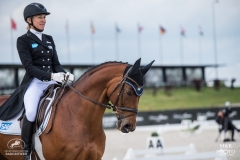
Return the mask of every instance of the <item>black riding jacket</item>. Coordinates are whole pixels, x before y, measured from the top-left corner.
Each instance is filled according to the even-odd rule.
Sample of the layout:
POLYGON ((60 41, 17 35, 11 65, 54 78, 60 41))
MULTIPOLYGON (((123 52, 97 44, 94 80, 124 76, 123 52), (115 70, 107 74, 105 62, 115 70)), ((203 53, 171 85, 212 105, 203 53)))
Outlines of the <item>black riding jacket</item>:
POLYGON ((15 117, 24 107, 23 98, 27 88, 33 78, 36 78, 43 81, 51 81, 51 73, 63 72, 66 73, 59 62, 53 38, 49 35, 42 34, 42 41, 34 34, 29 31, 27 33, 17 38, 17 48, 20 59, 26 71, 26 72, 20 85, 13 93, 9 99, 0 107, 0 120, 8 120, 15 117))

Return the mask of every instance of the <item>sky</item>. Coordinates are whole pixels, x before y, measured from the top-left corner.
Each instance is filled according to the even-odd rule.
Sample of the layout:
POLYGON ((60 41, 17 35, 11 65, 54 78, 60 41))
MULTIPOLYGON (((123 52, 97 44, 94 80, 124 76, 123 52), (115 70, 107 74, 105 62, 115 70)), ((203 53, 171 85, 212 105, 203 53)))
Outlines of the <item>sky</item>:
MULTIPOLYGON (((218 77, 229 85, 232 78, 236 78, 236 85, 240 86, 240 0, 219 0, 217 4, 215 0, 120 0, 122 1, 106 0, 42 0, 38 2, 43 4, 51 14, 47 17, 47 21, 44 32, 46 34, 52 35, 55 42, 59 58, 62 64, 99 64, 108 61, 120 61, 132 63, 141 56, 143 64, 148 64, 150 61, 155 60, 154 65, 196 65, 215 64, 215 59, 217 56, 217 64, 222 65, 218 70, 218 77), (160 34, 159 26, 164 27, 166 31, 164 35, 160 34), (185 37, 180 36, 181 28, 185 29, 185 37), (91 22, 95 29, 95 34, 91 34, 91 22), (117 33, 115 27, 116 23, 121 31, 117 33), (139 33, 138 31, 138 24, 144 29, 139 33), (199 33, 199 27, 201 27, 203 32, 203 37, 199 33), (216 32, 216 41, 214 41, 214 29, 216 32), (66 25, 68 21, 68 32, 66 32, 66 25), (216 53, 214 49, 214 42, 216 42, 216 53), (116 49, 116 39, 117 43, 118 49, 116 49), (215 14, 215 19, 212 18, 215 14), (212 26, 215 22, 215 27, 212 26)), ((35 1, 25 0, 0 0, 0 17, 1 21, 0 30, 0 64, 20 64, 16 46, 16 38, 26 33, 26 24, 23 18, 23 11, 25 6, 35 1), (17 30, 11 30, 10 16, 16 22, 17 30)), ((215 68, 208 68, 206 71, 206 80, 211 81, 216 77, 215 68)))

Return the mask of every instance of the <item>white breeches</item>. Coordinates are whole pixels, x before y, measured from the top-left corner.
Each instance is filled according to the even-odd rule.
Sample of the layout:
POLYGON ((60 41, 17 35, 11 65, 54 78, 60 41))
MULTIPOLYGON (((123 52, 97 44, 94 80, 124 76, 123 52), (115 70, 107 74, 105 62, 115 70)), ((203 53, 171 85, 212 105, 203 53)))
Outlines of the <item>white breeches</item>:
POLYGON ((40 98, 43 93, 44 90, 50 85, 55 83, 57 82, 53 81, 44 82, 36 78, 35 77, 29 85, 25 93, 24 98, 25 111, 26 117, 29 121, 34 122, 36 118, 37 111, 40 98))

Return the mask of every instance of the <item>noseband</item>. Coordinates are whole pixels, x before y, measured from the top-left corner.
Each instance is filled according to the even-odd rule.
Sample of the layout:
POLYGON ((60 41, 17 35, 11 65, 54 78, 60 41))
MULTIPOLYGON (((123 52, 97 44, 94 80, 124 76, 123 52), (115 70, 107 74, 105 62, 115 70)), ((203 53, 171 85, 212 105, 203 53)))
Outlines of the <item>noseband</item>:
MULTIPOLYGON (((117 116, 118 121, 119 120, 132 116, 136 115, 138 113, 138 109, 136 108, 132 108, 121 106, 116 106, 119 100, 120 95, 122 95, 123 89, 127 79, 130 79, 135 85, 139 86, 134 80, 129 77, 128 78, 128 73, 131 71, 132 67, 130 67, 125 74, 121 80, 115 87, 111 93, 109 97, 110 100, 110 98, 117 89, 118 88, 120 87, 120 89, 118 93, 114 103, 113 104, 113 105, 109 103, 107 105, 102 103, 100 103, 94 100, 87 97, 81 93, 76 89, 70 85, 66 83, 72 90, 80 96, 89 101, 95 104, 97 104, 103 107, 105 107, 109 109, 113 109, 117 116), (120 115, 118 112, 119 111, 133 112, 132 113, 132 114, 125 116, 120 115)), ((68 80, 68 77, 67 78, 68 80)))

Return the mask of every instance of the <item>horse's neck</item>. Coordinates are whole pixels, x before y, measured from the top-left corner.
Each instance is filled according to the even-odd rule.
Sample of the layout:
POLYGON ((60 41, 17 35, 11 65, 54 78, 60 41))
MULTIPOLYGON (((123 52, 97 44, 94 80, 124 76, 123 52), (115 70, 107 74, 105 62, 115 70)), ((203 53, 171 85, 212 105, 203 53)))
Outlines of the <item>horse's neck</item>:
MULTIPOLYGON (((100 69, 95 69, 98 71, 93 71, 87 74, 75 83, 74 88, 78 90, 80 92, 87 97, 96 101, 100 103, 106 104, 109 100, 107 96, 107 90, 109 86, 114 84, 120 81, 122 77, 123 72, 126 65, 120 65, 122 66, 112 67, 107 67, 100 69)), ((72 115, 77 118, 82 122, 86 122, 88 124, 92 124, 102 126, 102 118, 105 111, 105 108, 99 105, 93 103, 85 99, 77 94, 73 91, 69 91, 68 96, 64 97, 67 99, 68 103, 69 110, 72 115)))
POLYGON ((4 96, 0 96, 0 106, 11 96, 9 95, 2 95, 4 96))

